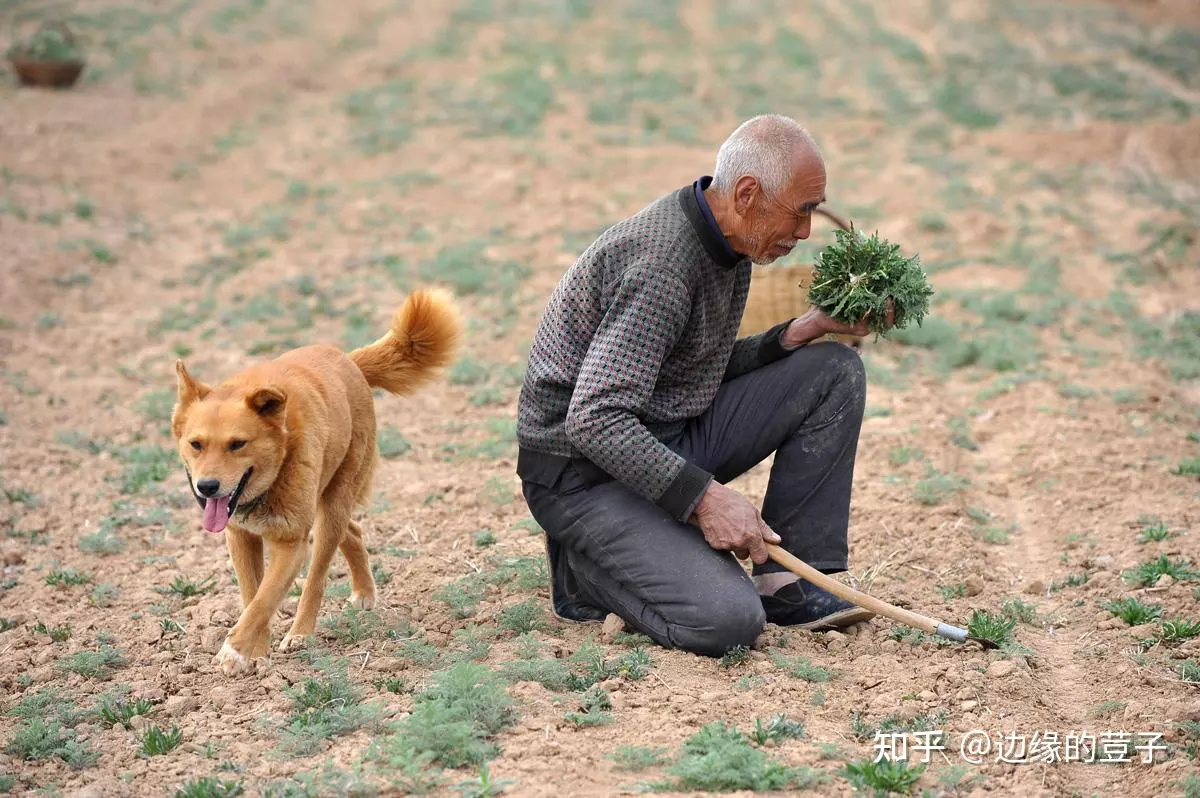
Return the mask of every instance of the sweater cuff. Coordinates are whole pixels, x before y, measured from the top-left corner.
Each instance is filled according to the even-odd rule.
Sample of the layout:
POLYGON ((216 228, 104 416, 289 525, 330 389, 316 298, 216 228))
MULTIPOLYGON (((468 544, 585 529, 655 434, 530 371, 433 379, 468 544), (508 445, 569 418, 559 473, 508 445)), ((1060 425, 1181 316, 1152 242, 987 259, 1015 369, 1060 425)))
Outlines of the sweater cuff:
POLYGON ((687 461, 680 472, 659 498, 657 504, 679 521, 687 523, 698 503, 705 493, 712 479, 712 474, 687 461))
POLYGON ((765 332, 757 354, 760 365, 767 365, 788 355, 792 350, 785 349, 782 343, 782 336, 794 319, 789 320, 776 325, 765 332))

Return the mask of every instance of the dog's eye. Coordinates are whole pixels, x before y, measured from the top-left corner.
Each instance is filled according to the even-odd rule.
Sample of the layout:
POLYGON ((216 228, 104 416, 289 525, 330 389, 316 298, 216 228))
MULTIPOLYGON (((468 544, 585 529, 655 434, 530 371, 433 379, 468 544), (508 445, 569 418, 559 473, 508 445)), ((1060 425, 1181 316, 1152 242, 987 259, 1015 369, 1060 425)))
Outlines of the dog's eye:
POLYGON ((229 447, 230 451, 235 451, 240 449, 246 445, 246 441, 242 440, 234 440, 230 442, 229 447))
POLYGON ((201 441, 196 440, 192 440, 190 443, 191 447, 196 451, 200 451, 202 447, 201 441))

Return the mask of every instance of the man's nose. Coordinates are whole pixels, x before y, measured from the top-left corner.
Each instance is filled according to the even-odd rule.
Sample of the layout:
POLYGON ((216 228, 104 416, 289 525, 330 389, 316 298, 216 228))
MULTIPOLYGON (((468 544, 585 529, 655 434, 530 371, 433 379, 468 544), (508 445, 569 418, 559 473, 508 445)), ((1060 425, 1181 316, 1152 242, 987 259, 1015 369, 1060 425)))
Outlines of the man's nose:
POLYGON ((201 479, 196 484, 197 491, 202 495, 206 497, 211 497, 217 493, 220 488, 220 481, 217 479, 201 479))
POLYGON ((811 217, 805 217, 799 224, 795 231, 795 237, 799 240, 804 240, 809 237, 811 230, 811 217))

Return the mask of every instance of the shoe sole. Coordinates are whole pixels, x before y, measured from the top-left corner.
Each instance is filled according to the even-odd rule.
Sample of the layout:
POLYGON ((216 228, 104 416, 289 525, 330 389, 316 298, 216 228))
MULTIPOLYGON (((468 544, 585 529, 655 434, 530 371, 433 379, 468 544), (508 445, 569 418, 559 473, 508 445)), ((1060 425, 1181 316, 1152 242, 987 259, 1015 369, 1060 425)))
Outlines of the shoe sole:
POLYGON ((812 631, 822 631, 841 628, 857 623, 869 620, 875 617, 876 613, 860 607, 853 607, 832 614, 808 623, 790 625, 790 628, 812 631))

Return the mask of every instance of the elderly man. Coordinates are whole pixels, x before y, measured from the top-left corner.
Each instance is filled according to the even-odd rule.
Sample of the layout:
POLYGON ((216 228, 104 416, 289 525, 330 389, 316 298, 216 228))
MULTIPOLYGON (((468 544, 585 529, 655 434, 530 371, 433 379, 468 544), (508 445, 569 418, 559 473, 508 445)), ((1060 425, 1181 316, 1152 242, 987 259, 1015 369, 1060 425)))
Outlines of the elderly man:
POLYGON ((853 348, 819 339, 830 333, 866 334, 865 320, 849 327, 814 310, 753 336, 737 339, 753 264, 770 264, 809 236, 812 211, 825 200, 826 172, 816 144, 797 122, 768 114, 745 121, 717 152, 714 174, 666 194, 604 232, 570 267, 552 293, 535 335, 519 400, 517 469, 530 512, 546 532, 554 612, 568 621, 602 621, 610 611, 663 646, 715 657, 736 646, 753 644, 767 622, 809 629, 838 628, 872 616, 795 576, 768 559, 763 541, 779 545, 827 574, 845 570, 853 466, 865 402, 865 369, 853 348), (773 454, 774 459, 761 512, 739 492, 724 485, 773 454), (752 577, 734 557, 753 561, 752 577))

